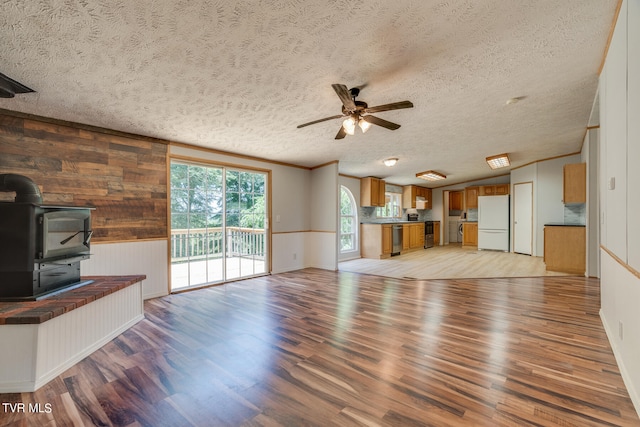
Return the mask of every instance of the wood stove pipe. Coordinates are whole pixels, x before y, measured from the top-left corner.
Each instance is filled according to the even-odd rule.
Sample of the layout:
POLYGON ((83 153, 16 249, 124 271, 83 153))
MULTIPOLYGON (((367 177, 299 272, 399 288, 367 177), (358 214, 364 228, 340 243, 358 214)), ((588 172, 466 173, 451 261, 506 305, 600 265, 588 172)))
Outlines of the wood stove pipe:
POLYGON ((39 187, 28 177, 16 174, 0 174, 0 192, 16 192, 15 202, 31 203, 38 204, 42 204, 42 196, 39 187))

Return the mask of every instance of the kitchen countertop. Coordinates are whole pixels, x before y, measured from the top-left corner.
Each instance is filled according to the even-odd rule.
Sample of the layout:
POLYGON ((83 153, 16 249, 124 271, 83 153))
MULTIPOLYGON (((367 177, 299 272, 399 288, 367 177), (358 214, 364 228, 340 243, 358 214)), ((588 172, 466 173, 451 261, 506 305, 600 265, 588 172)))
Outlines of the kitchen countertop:
POLYGON ((392 224, 390 225, 397 224, 417 224, 426 222, 424 221, 413 221, 402 220, 398 221, 386 221, 366 222, 361 222, 361 224, 366 224, 381 225, 392 224))
POLYGON ((556 226, 575 227, 585 227, 585 225, 584 224, 580 224, 562 223, 548 223, 543 225, 546 227, 547 226, 556 226))

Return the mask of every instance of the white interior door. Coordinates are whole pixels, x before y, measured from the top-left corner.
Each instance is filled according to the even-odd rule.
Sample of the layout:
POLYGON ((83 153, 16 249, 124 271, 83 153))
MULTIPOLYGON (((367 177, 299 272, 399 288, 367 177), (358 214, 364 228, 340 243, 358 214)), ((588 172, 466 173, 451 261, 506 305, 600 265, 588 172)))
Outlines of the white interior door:
POLYGON ((533 219, 533 182, 527 182, 525 183, 518 183, 514 185, 514 252, 523 254, 532 255, 533 219))

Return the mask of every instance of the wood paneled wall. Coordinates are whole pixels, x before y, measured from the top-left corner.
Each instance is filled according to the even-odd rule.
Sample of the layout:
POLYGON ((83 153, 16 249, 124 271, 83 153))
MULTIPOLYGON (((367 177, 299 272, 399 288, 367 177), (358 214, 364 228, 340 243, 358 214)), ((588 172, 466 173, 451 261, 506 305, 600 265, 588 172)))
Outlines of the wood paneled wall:
MULTIPOLYGON (((97 207, 92 216, 94 233, 93 242, 103 242, 166 238, 168 233, 167 214, 167 144, 148 139, 117 135, 85 127, 46 122, 23 117, 0 114, 0 173, 15 173, 29 177, 40 186, 44 203, 77 206, 91 205, 97 207)), ((14 193, 0 192, 0 201, 13 201, 14 193)))

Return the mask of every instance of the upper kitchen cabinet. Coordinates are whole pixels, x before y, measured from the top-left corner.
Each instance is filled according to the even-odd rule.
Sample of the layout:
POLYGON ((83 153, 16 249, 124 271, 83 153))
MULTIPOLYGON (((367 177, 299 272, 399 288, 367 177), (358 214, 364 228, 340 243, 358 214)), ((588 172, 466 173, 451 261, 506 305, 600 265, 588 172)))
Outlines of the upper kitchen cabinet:
POLYGON ((479 196, 509 195, 509 190, 510 184, 497 184, 495 185, 487 185, 479 187, 479 196))
POLYGON ((370 206, 381 207, 385 206, 385 181, 374 177, 368 177, 360 179, 361 189, 361 198, 360 202, 361 206, 370 206))
POLYGON ((475 186, 471 187, 466 187, 465 190, 465 197, 466 209, 472 209, 470 208, 477 209, 478 207, 478 197, 479 187, 475 186))
POLYGON ((461 191, 453 191, 449 193, 449 210, 463 210, 463 192, 461 191))
POLYGON ((586 163, 580 163, 576 164, 565 164, 563 170, 563 204, 575 204, 586 203, 586 163))
POLYGON ((402 199, 403 209, 415 208, 422 209, 432 209, 432 190, 428 188, 417 186, 412 185, 408 186, 404 186, 402 199), (424 203, 416 203, 418 198, 424 199, 424 203))

